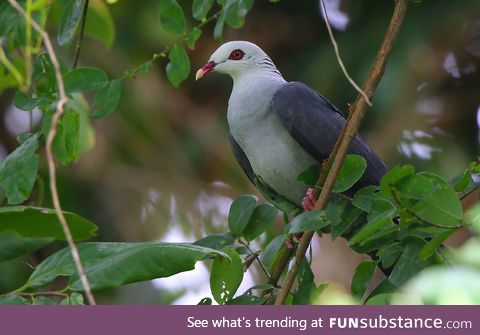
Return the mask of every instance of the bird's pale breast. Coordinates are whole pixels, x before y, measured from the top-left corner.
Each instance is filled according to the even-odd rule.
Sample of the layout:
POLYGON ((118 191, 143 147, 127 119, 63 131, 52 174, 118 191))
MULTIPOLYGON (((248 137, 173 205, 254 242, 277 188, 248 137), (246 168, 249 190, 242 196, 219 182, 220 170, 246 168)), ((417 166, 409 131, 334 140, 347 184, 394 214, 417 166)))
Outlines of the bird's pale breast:
MULTIPOLYGON (((307 186, 297 180, 298 175, 306 169, 317 163, 290 135, 280 122, 270 107, 271 98, 277 89, 249 90, 244 88, 241 95, 233 95, 229 101, 228 118, 231 133, 246 155, 256 175, 260 176, 277 192, 291 201, 300 205, 302 198, 305 194, 307 186)), ((262 86, 257 84, 257 88, 262 86)))

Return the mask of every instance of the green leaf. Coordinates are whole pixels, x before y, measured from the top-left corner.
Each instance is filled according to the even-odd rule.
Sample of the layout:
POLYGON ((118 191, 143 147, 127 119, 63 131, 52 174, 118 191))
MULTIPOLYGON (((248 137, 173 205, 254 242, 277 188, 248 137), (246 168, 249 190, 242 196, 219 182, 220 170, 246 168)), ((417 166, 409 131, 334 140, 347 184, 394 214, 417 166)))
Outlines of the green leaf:
POLYGON ((320 164, 316 164, 312 166, 303 171, 297 178, 297 181, 303 182, 306 186, 314 187, 316 183, 319 178, 320 172, 320 164))
POLYGON ((267 301, 268 297, 266 296, 258 296, 254 295, 254 290, 260 291, 259 295, 266 290, 270 290, 274 287, 269 284, 260 284, 252 287, 248 289, 245 293, 227 302, 226 304, 231 305, 259 305, 263 304, 267 301))
POLYGON ((225 22, 225 11, 222 11, 218 18, 217 19, 214 29, 213 35, 214 39, 218 41, 223 39, 223 33, 225 22))
POLYGON ((378 294, 372 297, 365 301, 365 305, 390 305, 391 303, 392 297, 395 295, 392 293, 381 293, 383 294, 378 294))
POLYGON ((358 208, 353 206, 347 202, 346 207, 341 215, 340 221, 334 224, 331 230, 331 235, 333 240, 340 236, 345 232, 355 223, 362 213, 362 210, 358 208))
POLYGON ((413 175, 415 172, 414 167, 410 165, 404 165, 402 166, 397 166, 392 169, 385 174, 382 178, 380 184, 380 190, 382 194, 389 197, 393 196, 391 189, 391 187, 395 185, 398 181, 407 176, 413 175))
POLYGON ((471 183, 472 179, 472 174, 470 170, 471 169, 466 169, 460 177, 454 182, 453 186, 456 192, 464 192, 471 183))
POLYGON ((108 82, 108 78, 104 71, 98 68, 90 67, 80 67, 71 71, 65 75, 64 80, 65 89, 67 93, 80 92, 89 92, 97 90, 105 86, 108 82))
POLYGON ((186 30, 186 22, 184 14, 182 9, 176 0, 161 0, 159 5, 160 21, 161 25, 165 31, 174 35, 179 36, 185 34, 186 30))
POLYGON ((397 191, 404 196, 413 199, 421 199, 425 197, 433 191, 434 187, 433 183, 430 179, 419 174, 415 175, 406 176, 395 183, 395 191, 397 191))
POLYGON ((463 212, 461 203, 452 187, 442 178, 434 174, 425 172, 421 172, 419 175, 426 177, 435 184, 435 190, 430 193, 419 201, 412 209, 418 217, 425 221, 448 227, 454 226, 460 224, 463 216, 463 212))
POLYGON ((349 246, 357 243, 362 243, 368 238, 372 235, 380 231, 385 226, 392 222, 395 212, 393 208, 382 213, 377 215, 373 218, 371 220, 369 219, 368 223, 364 226, 353 236, 349 242, 349 246))
POLYGON ((232 233, 226 232, 228 233, 215 234, 209 235, 193 243, 195 245, 206 247, 214 249, 219 250, 223 249, 224 247, 232 245, 235 241, 236 237, 232 233))
POLYGON ((268 299, 268 297, 259 297, 254 295, 250 295, 244 294, 226 302, 226 305, 263 305, 268 299))
POLYGON ((11 6, 8 2, 2 1, 0 4, 0 36, 6 36, 10 34, 19 29, 22 24, 24 25, 24 20, 22 16, 17 12, 15 8, 11 6))
POLYGON ((212 7, 214 0, 194 0, 192 6, 192 13, 193 17, 197 20, 202 21, 206 18, 206 16, 212 7))
POLYGON ((30 305, 30 302, 25 298, 19 295, 11 293, 4 296, 0 296, 0 305, 30 305))
POLYGON ((263 263, 269 270, 273 269, 275 264, 278 259, 281 250, 285 249, 285 237, 282 235, 278 235, 269 242, 262 253, 261 258, 263 263))
POLYGON ((175 44, 169 53, 169 59, 170 61, 167 65, 166 69, 166 73, 169 80, 175 87, 178 87, 182 81, 184 81, 188 76, 190 72, 190 60, 184 48, 176 44, 175 44))
MULTIPOLYGON (((44 52, 36 56, 32 76, 32 82, 34 85, 37 96, 42 97, 46 97, 50 100, 57 100, 56 94, 57 86, 56 82, 55 71, 50 59, 48 53, 44 52)), ((62 75, 64 75, 69 71, 68 67, 64 61, 57 56, 59 61, 62 75)))
POLYGON ((79 26, 86 0, 62 0, 63 8, 63 13, 58 32, 57 41, 60 46, 65 46, 71 43, 79 26))
POLYGON ((39 147, 39 135, 32 135, 31 137, 18 147, 0 163, 0 187, 2 187, 8 199, 8 203, 12 205, 19 204, 23 202, 29 198, 33 188, 37 175, 39 160, 38 156, 35 152, 39 147))
POLYGON ((382 295, 384 300, 387 296, 385 295, 390 295, 398 289, 397 287, 390 282, 388 278, 385 278, 369 295, 365 300, 365 304, 368 305, 372 305, 377 303, 381 298, 375 298, 382 295))
POLYGON ((33 298, 32 296, 32 305, 56 305, 58 304, 56 299, 53 298, 48 296, 36 296, 33 298))
POLYGON ((93 38, 99 41, 104 44, 106 48, 110 49, 115 39, 115 25, 111 14, 108 7, 103 0, 94 0, 90 2, 85 27, 85 35, 93 38))
POLYGON ((365 160, 362 156, 350 154, 347 155, 343 164, 336 179, 335 186, 334 184, 333 192, 340 193, 344 192, 351 188, 362 176, 365 171, 367 164, 365 160))
MULTIPOLYGON (((212 249, 186 244, 150 242, 122 243, 106 242, 102 243, 82 243, 77 245, 85 271, 93 289, 115 287, 126 284, 170 276, 182 272, 194 269, 195 263, 208 257, 219 255, 219 257, 229 257, 225 254, 212 249)), ((47 258, 37 267, 28 280, 26 286, 33 288, 41 287, 50 284, 57 276, 68 276, 70 289, 76 291, 83 290, 78 274, 69 249, 65 248, 47 258)))
POLYGON ((273 206, 269 204, 261 204, 254 209, 249 221, 243 231, 243 237, 248 241, 253 240, 259 236, 268 229, 274 221, 279 211, 273 206))
MULTIPOLYGON (((70 138, 63 138, 59 135, 55 138, 53 147, 54 153, 57 158, 66 155, 65 143, 69 143, 69 148, 68 152, 74 153, 74 160, 79 158, 83 154, 92 149, 95 143, 95 133, 93 128, 90 124, 89 111, 89 105, 81 93, 74 93, 66 105, 64 110, 78 113, 78 136, 76 133, 75 126, 76 120, 69 120, 70 128, 68 126, 65 130, 73 136, 70 138), (76 147, 71 146, 76 142, 76 147)), ((45 138, 47 137, 51 126, 51 119, 54 112, 53 110, 49 110, 44 113, 42 124, 42 132, 45 138)), ((72 118, 76 118, 73 115, 72 118)))
POLYGON ((298 272, 298 276, 299 284, 293 296, 292 304, 297 305, 304 305, 311 304, 317 297, 315 294, 316 288, 317 288, 314 282, 314 275, 311 269, 309 262, 304 258, 301 264, 298 272))
POLYGON ((13 100, 14 106, 23 111, 32 111, 37 105, 37 100, 29 96, 27 96, 20 90, 18 90, 15 95, 13 100))
POLYGON ((194 49, 195 47, 196 42, 200 36, 201 36, 202 32, 199 28, 195 27, 189 32, 189 33, 186 38, 187 45, 190 49, 194 49))
POLYGON ((37 0, 32 3, 32 11, 36 11, 44 9, 46 6, 50 5, 49 1, 47 0, 37 0))
POLYGON ((224 304, 231 300, 234 296, 243 279, 243 265, 240 256, 232 248, 228 247, 221 250, 231 258, 229 259, 220 256, 216 256, 212 264, 210 280, 210 286, 214 299, 220 304, 224 304))
POLYGON ((382 264, 383 268, 389 269, 395 262, 398 258, 402 252, 404 248, 403 247, 400 243, 392 243, 394 244, 389 244, 382 247, 378 250, 377 255, 379 258, 379 260, 382 264))
POLYGON ((311 211, 307 211, 295 217, 285 228, 288 234, 294 234, 302 232, 311 231, 316 231, 327 226, 332 223, 327 217, 324 211, 316 210, 311 211))
POLYGON ((77 158, 79 157, 93 148, 95 143, 95 132, 93 128, 90 123, 89 113, 90 113, 89 107, 88 103, 83 95, 78 93, 72 95, 72 99, 68 101, 67 107, 72 109, 76 111, 79 115, 79 136, 77 152, 77 158))
POLYGON ((67 109, 62 116, 57 125, 57 134, 52 145, 53 152, 56 158, 57 159, 64 164, 68 164, 72 162, 77 158, 78 154, 79 130, 79 114, 75 111, 71 109, 67 109))
POLYGON ((252 195, 243 195, 236 198, 233 202, 230 207, 228 218, 228 223, 230 231, 237 236, 241 236, 251 217, 255 208, 258 198, 252 195))
POLYGON ((77 292, 73 292, 67 297, 63 300, 62 300, 60 304, 63 305, 82 305, 86 304, 84 302, 83 295, 77 292))
POLYGON ((439 234, 432 239, 424 245, 420 251, 419 256, 420 260, 426 260, 432 256, 442 244, 445 240, 449 238, 452 234, 456 232, 456 230, 455 229, 451 229, 443 232, 439 234))
POLYGON ((396 208, 391 201, 387 199, 382 197, 373 203, 367 217, 369 221, 373 220, 376 216, 385 212, 396 208))
POLYGON ((34 134, 26 132, 28 133, 21 133, 21 134, 17 136, 17 142, 21 145, 27 141, 27 140, 34 134))
POLYGON ((206 298, 201 299, 199 303, 196 305, 212 305, 212 301, 211 298, 206 297, 206 298))
POLYGON ((55 239, 49 238, 35 239, 22 237, 15 232, 7 230, 0 233, 0 262, 16 258, 22 255, 29 253, 45 246, 53 241, 55 239))
POLYGON ((361 299, 365 293, 373 277, 375 270, 376 266, 376 262, 370 261, 362 261, 356 268, 352 279, 351 286, 351 292, 354 297, 358 299, 361 299))
POLYGON ((369 212, 374 202, 380 199, 383 199, 383 195, 379 194, 379 187, 372 185, 368 186, 362 188, 356 192, 353 199, 352 204, 366 212, 369 212))
MULTIPOLYGON (((0 207, 0 233, 9 230, 16 232, 20 236, 28 238, 52 238, 65 240, 64 232, 53 209, 27 206, 12 206, 8 207, 0 207)), ((64 214, 70 228, 72 235, 75 240, 83 240, 95 236, 97 227, 93 223, 82 217, 76 214, 63 211, 64 214)))
POLYGON ((399 287, 405 283, 409 279, 426 267, 434 262, 431 257, 428 261, 420 260, 419 255, 420 250, 425 246, 427 242, 420 238, 412 237, 405 242, 407 242, 402 253, 400 257, 396 263, 390 276, 389 281, 395 286, 399 287))
POLYGON ((226 18, 226 22, 230 27, 238 29, 244 26, 245 20, 246 15, 253 5, 254 0, 227 0, 225 7, 226 18))
POLYGON ((477 204, 470 209, 469 210, 466 214, 466 221, 473 226, 473 227, 477 233, 478 234, 480 234, 480 204, 477 203, 477 204))
POLYGON ((394 243, 398 238, 398 226, 391 222, 384 227, 361 242, 359 244, 349 243, 350 248, 355 252, 364 254, 374 252, 380 248, 386 245, 394 243))
POLYGON ((121 95, 121 82, 117 80, 112 80, 97 92, 94 99, 93 104, 94 107, 99 107, 99 110, 91 117, 94 119, 98 119, 103 118, 111 114, 117 108, 121 95))

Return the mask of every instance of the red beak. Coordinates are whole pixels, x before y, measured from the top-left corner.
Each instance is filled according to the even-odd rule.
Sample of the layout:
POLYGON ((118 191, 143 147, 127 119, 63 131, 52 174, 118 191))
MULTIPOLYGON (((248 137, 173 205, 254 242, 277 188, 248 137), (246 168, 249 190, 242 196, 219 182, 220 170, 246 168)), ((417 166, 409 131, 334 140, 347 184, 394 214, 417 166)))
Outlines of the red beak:
POLYGON ((198 80, 202 78, 205 75, 214 70, 215 66, 216 65, 214 61, 211 61, 207 63, 196 72, 196 80, 198 80))

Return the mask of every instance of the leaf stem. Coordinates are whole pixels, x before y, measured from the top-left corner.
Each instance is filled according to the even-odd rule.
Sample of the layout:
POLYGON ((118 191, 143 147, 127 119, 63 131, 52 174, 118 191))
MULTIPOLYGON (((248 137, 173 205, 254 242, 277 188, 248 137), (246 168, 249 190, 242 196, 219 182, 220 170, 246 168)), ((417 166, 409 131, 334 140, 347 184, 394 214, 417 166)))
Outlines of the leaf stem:
MULTIPOLYGON (((26 0, 26 14, 25 19, 26 23, 25 42, 25 68, 26 66, 25 75, 26 79, 25 86, 28 90, 31 84, 32 64, 32 31, 31 22, 32 16, 31 18, 32 8, 32 0, 26 0)), ((30 128, 32 128, 32 120, 30 120, 30 128)), ((30 118, 32 118, 32 112, 30 112, 30 118)))
POLYGON ((20 73, 10 61, 7 57, 4 50, 2 46, 0 44, 0 62, 3 63, 7 70, 11 72, 15 79, 18 83, 20 87, 24 87, 24 81, 23 77, 20 73))
MULTIPOLYGON (((149 60, 145 62, 133 69, 125 71, 123 75, 117 79, 121 81, 128 78, 132 78, 136 76, 140 72, 144 72, 144 69, 160 58, 165 58, 170 50, 172 46, 166 46, 161 51, 154 54, 149 60)), ((223 8, 218 11, 207 18, 193 28, 193 29, 197 28, 199 29, 218 17, 224 10, 223 8)), ((184 40, 188 39, 185 35, 184 40)))
POLYGON ((83 7, 82 15, 82 19, 80 27, 80 33, 79 37, 77 41, 75 55, 74 61, 72 67, 74 70, 77 66, 81 50, 81 46, 83 39, 85 29, 87 14, 88 12, 89 0, 85 0, 84 9, 83 7))

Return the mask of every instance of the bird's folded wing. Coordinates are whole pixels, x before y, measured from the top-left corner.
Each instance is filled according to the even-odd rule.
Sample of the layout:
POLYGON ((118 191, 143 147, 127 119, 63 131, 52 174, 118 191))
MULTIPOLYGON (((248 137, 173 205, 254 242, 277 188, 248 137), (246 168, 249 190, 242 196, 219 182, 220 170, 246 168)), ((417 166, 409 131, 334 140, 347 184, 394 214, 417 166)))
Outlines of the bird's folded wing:
MULTIPOLYGON (((271 107, 283 125, 294 139, 315 159, 320 163, 328 157, 336 142, 346 121, 341 112, 326 99, 303 84, 298 82, 291 82, 282 86, 273 96, 271 107)), ((356 191, 361 187, 368 185, 378 184, 381 178, 386 172, 386 166, 358 135, 353 140, 349 149, 349 153, 357 154, 363 156, 367 162, 367 169, 364 175, 354 187, 356 191)))

